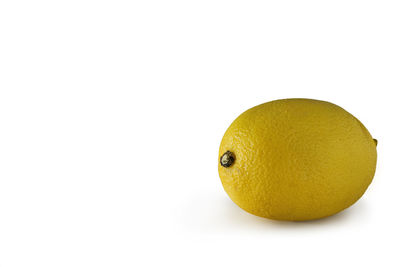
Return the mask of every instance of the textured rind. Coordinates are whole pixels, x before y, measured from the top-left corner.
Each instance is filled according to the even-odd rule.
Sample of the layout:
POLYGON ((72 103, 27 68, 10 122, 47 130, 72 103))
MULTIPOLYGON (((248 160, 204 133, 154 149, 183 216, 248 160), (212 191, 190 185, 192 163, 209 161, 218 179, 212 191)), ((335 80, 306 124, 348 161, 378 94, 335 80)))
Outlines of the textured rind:
POLYGON ((235 163, 228 168, 218 166, 220 176, 224 189, 233 201, 243 209, 255 215, 272 219, 298 221, 316 219, 332 215, 352 205, 362 196, 372 180, 375 172, 377 156, 375 144, 367 129, 352 115, 338 106, 328 102, 308 99, 285 99, 265 103, 250 109, 240 115, 230 126, 222 139, 219 151, 219 157, 228 150, 235 154, 235 163))

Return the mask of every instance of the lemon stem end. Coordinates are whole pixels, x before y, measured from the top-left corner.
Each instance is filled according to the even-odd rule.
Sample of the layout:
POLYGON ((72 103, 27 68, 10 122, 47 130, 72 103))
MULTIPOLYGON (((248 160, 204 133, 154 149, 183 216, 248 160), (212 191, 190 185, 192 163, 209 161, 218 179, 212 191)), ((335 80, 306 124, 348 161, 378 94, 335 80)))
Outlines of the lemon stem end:
POLYGON ((220 158, 220 162, 221 166, 225 167, 226 168, 230 167, 234 162, 235 161, 235 157, 233 153, 229 151, 226 151, 220 158))

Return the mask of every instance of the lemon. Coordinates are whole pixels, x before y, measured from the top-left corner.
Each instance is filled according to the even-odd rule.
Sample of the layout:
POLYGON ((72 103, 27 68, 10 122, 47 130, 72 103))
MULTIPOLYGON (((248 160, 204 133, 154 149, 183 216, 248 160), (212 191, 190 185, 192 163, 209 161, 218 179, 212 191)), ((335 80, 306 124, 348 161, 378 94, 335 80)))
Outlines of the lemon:
POLYGON ((239 207, 252 214, 271 219, 297 221, 317 219, 335 214, 352 205, 362 196, 373 179, 377 162, 376 141, 360 121, 342 108, 329 102, 309 99, 284 99, 261 104, 242 113, 230 126, 224 135, 220 145, 218 170, 224 188, 228 195, 239 207))

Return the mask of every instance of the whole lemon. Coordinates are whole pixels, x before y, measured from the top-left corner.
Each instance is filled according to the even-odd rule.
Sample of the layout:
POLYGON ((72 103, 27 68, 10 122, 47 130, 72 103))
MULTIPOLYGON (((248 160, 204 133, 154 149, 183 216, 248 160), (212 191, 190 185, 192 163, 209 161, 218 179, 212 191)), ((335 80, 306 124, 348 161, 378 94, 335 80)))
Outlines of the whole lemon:
POLYGON ((329 102, 309 99, 283 99, 262 104, 245 111, 230 125, 221 142, 219 152, 219 173, 224 189, 233 201, 244 210, 258 216, 279 220, 299 221, 316 219, 332 215, 352 205, 362 196, 373 179, 377 162, 376 141, 360 121, 342 108, 329 102))

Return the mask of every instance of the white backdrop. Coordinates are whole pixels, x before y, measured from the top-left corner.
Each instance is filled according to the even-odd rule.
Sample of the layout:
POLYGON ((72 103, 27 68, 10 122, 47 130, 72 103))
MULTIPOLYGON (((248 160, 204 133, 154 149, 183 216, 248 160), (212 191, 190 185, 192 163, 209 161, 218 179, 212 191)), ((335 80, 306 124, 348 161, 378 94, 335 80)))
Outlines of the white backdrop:
POLYGON ((134 1, 34 1, 0 1, 0 266, 263 266, 399 266, 400 214, 399 143, 400 33, 400 5, 399 1, 321 0, 242 1, 210 0, 196 1, 134 1), (327 219, 301 223, 276 222, 247 214, 233 204, 223 190, 217 172, 219 142, 230 123, 244 110, 264 102, 290 96, 326 100, 341 106, 360 119, 378 141, 378 167, 374 181, 362 199, 346 211, 327 219))

